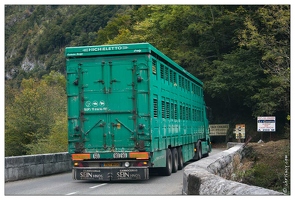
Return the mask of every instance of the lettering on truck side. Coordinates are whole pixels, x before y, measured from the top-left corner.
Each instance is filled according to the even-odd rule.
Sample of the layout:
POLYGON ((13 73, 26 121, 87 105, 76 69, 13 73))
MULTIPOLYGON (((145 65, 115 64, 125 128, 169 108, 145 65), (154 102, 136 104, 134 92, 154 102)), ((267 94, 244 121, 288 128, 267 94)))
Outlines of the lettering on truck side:
POLYGON ((85 112, 90 111, 105 111, 108 109, 106 108, 84 108, 84 110, 85 112))
POLYGON ((141 179, 141 178, 140 174, 130 174, 130 172, 125 172, 119 171, 121 172, 117 172, 117 178, 120 179, 130 178, 135 179, 141 179))
POLYGON ((129 172, 117 172, 117 177, 120 178, 127 178, 125 177, 129 178, 130 176, 129 172))
POLYGON ((91 52, 105 51, 120 50, 128 49, 128 47, 126 46, 111 46, 109 47, 94 47, 86 49, 81 50, 84 52, 88 52, 86 51, 91 52))
POLYGON ((121 152, 123 153, 115 153, 113 154, 113 158, 127 158, 128 157, 127 153, 121 152))
POLYGON ((80 178, 83 179, 87 178, 87 179, 91 178, 92 179, 96 179, 103 180, 103 175, 101 174, 94 174, 91 172, 80 172, 80 178))

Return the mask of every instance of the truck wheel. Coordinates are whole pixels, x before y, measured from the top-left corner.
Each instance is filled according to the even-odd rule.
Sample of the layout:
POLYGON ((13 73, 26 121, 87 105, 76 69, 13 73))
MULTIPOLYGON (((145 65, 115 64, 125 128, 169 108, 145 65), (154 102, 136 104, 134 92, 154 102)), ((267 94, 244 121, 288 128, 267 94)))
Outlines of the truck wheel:
POLYGON ((178 156, 178 170, 182 170, 184 165, 183 160, 182 150, 181 147, 179 147, 177 148, 178 156))
POLYGON ((172 154, 170 149, 168 148, 166 151, 166 167, 164 167, 163 171, 163 175, 168 176, 170 176, 172 172, 172 154))
POLYGON ((177 172, 178 168, 178 161, 179 157, 178 159, 178 153, 176 148, 172 148, 172 173, 173 173, 177 172))

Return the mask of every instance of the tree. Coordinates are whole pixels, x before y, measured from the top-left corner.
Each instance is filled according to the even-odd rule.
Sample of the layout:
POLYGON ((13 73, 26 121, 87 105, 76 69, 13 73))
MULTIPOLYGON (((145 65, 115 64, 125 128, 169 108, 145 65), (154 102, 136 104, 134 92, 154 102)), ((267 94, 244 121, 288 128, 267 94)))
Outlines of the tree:
POLYGON ((48 137, 51 133, 52 127, 56 124, 56 120, 60 120, 59 116, 63 116, 66 111, 66 97, 64 88, 57 85, 48 85, 48 79, 39 81, 31 78, 22 81, 19 93, 14 93, 15 96, 12 102, 8 105, 6 105, 5 122, 5 155, 8 156, 24 155, 28 153, 31 147, 30 144, 38 144, 38 141, 48 137))
POLYGON ((97 45, 101 45, 106 43, 111 44, 109 43, 113 43, 109 41, 111 40, 118 35, 124 31, 121 30, 127 30, 130 28, 131 22, 131 15, 127 13, 128 14, 119 14, 114 18, 108 22, 107 26, 103 29, 98 30, 98 36, 95 42, 97 45))
POLYGON ((241 39, 239 43, 241 47, 245 47, 251 50, 254 49, 258 49, 262 53, 259 67, 264 70, 264 74, 268 77, 268 81, 264 86, 259 88, 259 91, 251 98, 256 104, 253 111, 255 116, 262 115, 272 115, 279 111, 284 111, 286 115, 290 114, 290 5, 270 5, 268 6, 262 6, 253 13, 248 13, 245 22, 245 29, 241 30, 239 39, 241 39))
POLYGON ((64 76, 60 73, 55 71, 51 71, 49 74, 45 75, 42 77, 45 82, 50 86, 57 86, 65 89, 66 87, 66 80, 64 76))
POLYGON ((36 142, 25 145, 28 149, 27 154, 35 154, 52 153, 63 152, 67 152, 68 137, 67 134, 67 117, 65 112, 63 112, 56 116, 54 122, 51 127, 50 134, 37 140, 36 142))

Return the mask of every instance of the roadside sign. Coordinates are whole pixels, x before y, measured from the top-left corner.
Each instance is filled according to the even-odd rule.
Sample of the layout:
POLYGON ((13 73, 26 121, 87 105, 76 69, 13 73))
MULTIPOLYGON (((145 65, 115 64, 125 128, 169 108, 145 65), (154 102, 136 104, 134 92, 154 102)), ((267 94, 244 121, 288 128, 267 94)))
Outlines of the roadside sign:
POLYGON ((276 130, 276 117, 274 116, 260 116, 262 117, 257 117, 257 131, 260 132, 275 132, 276 130))
POLYGON ((227 134, 227 132, 229 128, 229 124, 210 124, 209 126, 210 132, 210 136, 226 136, 227 134))
POLYGON ((236 124, 236 126, 234 132, 236 135, 236 139, 245 139, 245 124, 236 124))

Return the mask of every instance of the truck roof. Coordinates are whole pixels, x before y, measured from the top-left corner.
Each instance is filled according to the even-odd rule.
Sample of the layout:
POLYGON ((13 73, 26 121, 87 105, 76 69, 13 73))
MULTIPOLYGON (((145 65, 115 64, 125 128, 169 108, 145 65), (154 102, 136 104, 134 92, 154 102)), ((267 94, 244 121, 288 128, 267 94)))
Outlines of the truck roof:
POLYGON ((105 55, 117 55, 132 54, 153 53, 157 54, 157 56, 163 58, 161 59, 169 63, 180 72, 184 74, 192 79, 196 81, 201 85, 204 85, 201 81, 191 74, 184 69, 168 57, 152 45, 149 43, 131 43, 127 44, 117 44, 109 45, 87 46, 65 47, 65 55, 67 58, 74 57, 74 58, 81 57, 102 56, 105 55))

